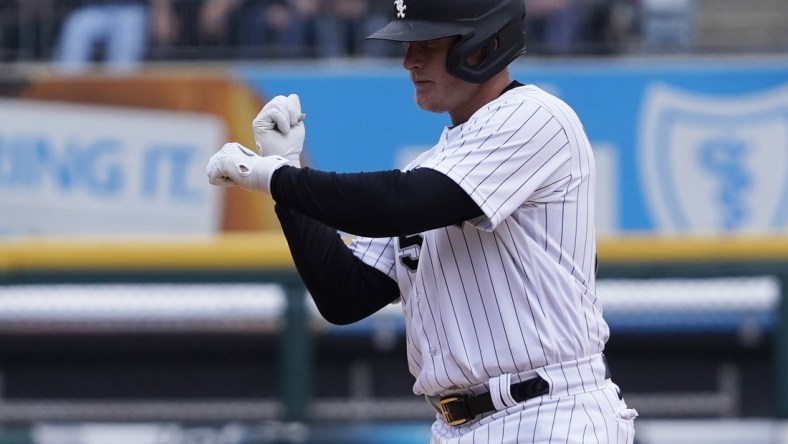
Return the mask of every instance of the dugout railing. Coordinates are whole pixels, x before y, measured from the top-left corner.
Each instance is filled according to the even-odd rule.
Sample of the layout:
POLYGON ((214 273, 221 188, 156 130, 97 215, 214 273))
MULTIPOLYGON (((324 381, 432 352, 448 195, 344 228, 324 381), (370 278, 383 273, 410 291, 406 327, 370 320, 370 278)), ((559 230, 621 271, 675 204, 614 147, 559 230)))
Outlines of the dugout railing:
MULTIPOLYGON (((278 420, 299 421, 313 419, 325 421, 411 419, 430 416, 424 401, 409 395, 409 381, 401 347, 402 326, 395 307, 353 326, 331 327, 318 318, 293 267, 285 240, 278 234, 248 234, 211 238, 53 239, 8 240, 0 243, 0 363, 5 389, 0 405, 0 422, 115 420, 206 422, 278 420), (148 349, 165 356, 181 349, 217 351, 199 360, 217 360, 218 367, 233 367, 235 355, 260 353, 269 373, 261 371, 259 384, 268 386, 236 399, 218 392, 157 396, 155 384, 179 378, 152 378, 141 396, 104 398, 94 393, 79 399, 62 390, 49 397, 45 389, 16 389, 57 375, 38 374, 38 379, 6 375, 5 368, 50 354, 77 352, 99 361, 103 352, 116 357, 115 346, 127 351, 118 365, 130 365, 122 377, 131 378, 136 359, 148 349)), ((788 240, 781 238, 629 238, 599 240, 599 287, 609 300, 607 315, 613 334, 609 347, 615 378, 623 387, 634 387, 627 400, 647 415, 734 416, 738 415, 788 417, 788 331, 781 321, 785 309, 782 294, 788 283, 788 240)), ((233 385, 232 374, 216 384, 233 385)), ((86 365, 72 371, 100 372, 86 365)), ((240 387, 253 369, 235 383, 240 387)), ((195 383, 204 385, 210 374, 195 383)), ((101 375, 93 375, 99 387, 101 375)))

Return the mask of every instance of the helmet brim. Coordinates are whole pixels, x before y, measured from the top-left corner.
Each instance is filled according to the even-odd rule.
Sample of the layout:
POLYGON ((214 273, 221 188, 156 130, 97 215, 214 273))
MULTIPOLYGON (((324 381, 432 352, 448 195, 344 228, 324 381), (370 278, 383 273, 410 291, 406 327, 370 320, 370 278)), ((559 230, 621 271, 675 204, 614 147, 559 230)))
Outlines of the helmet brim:
POLYGON ((382 40, 405 42, 413 42, 433 40, 452 36, 463 35, 462 30, 458 30, 457 24, 431 22, 419 20, 401 20, 397 19, 390 22, 385 26, 367 37, 367 39, 382 40))

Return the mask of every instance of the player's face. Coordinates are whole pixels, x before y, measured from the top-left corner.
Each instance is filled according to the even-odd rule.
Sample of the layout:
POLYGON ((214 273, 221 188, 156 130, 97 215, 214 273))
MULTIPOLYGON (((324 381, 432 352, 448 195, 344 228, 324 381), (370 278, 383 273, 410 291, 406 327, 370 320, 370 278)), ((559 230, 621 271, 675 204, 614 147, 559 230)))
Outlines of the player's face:
POLYGON ((445 66, 448 52, 457 37, 449 37, 441 39, 409 43, 403 65, 410 73, 410 78, 415 87, 415 98, 418 105, 423 109, 434 112, 448 112, 455 124, 460 123, 468 117, 464 111, 473 101, 473 97, 479 86, 464 81, 449 74, 445 66))

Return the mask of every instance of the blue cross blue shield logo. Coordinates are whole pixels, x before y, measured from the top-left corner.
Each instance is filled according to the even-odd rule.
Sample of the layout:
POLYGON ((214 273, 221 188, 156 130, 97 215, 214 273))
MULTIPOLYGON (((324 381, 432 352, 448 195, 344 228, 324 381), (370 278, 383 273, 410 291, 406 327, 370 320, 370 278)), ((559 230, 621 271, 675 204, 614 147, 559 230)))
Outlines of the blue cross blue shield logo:
POLYGON ((706 96, 680 90, 657 83, 647 90, 641 120, 638 160, 647 205, 657 231, 667 233, 707 234, 775 231, 788 229, 788 85, 761 93, 732 97, 706 96))

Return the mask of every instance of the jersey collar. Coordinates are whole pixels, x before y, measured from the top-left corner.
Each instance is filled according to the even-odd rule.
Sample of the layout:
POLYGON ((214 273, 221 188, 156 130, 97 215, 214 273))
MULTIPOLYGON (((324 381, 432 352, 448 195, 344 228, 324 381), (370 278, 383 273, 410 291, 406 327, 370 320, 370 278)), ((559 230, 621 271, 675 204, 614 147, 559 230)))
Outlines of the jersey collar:
POLYGON ((501 96, 507 92, 515 88, 522 86, 524 86, 525 85, 516 80, 514 80, 509 84, 508 84, 500 94, 501 96))

